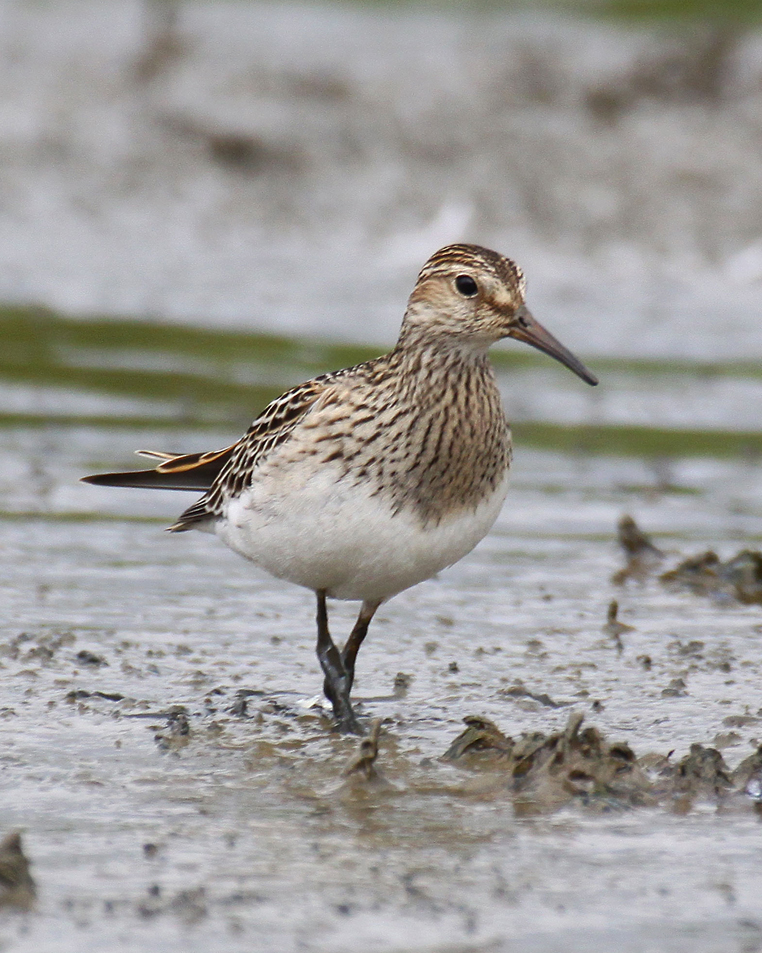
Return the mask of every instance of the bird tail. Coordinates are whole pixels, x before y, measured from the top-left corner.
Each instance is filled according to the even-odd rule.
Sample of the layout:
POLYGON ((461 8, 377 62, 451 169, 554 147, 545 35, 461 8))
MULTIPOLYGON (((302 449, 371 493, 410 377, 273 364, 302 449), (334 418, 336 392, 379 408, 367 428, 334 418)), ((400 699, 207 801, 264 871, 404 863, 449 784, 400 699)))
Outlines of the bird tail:
POLYGON ((204 492, 209 489, 219 473, 232 454, 235 444, 222 450, 204 453, 180 454, 172 454, 155 451, 137 451, 140 456, 160 461, 156 467, 151 469, 97 474, 83 477, 82 481, 90 484, 106 486, 184 490, 204 492))

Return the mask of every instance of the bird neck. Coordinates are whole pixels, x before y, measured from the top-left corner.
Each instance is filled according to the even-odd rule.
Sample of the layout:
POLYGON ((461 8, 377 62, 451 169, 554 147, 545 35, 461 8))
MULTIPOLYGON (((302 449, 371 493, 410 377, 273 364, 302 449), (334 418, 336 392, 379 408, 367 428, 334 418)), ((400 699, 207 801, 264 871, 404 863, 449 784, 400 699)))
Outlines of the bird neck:
POLYGON ((398 340, 392 353, 405 369, 408 374, 420 373, 428 376, 448 375, 458 371, 467 373, 474 370, 483 371, 491 366, 488 357, 489 342, 455 334, 449 331, 420 326, 406 321, 403 325, 398 340))

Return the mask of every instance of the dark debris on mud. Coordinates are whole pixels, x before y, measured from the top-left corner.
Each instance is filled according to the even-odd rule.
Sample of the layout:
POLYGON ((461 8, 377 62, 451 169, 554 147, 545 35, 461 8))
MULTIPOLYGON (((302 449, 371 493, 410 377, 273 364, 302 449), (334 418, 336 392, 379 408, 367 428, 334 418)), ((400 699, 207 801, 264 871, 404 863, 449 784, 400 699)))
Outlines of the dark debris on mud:
POLYGON ((169 897, 165 897, 160 884, 155 884, 148 888, 146 898, 138 903, 137 912, 144 919, 151 919, 166 913, 171 913, 178 917, 186 926, 190 926, 205 918, 208 914, 208 906, 205 889, 201 887, 180 890, 169 897))
POLYGON ((670 755, 650 753, 638 758, 627 742, 609 742, 597 728, 583 725, 583 714, 571 713, 564 730, 547 734, 538 731, 524 734, 515 739, 506 735, 491 721, 478 715, 465 718, 466 727, 444 755, 444 759, 470 769, 490 770, 504 773, 518 813, 548 813, 573 802, 599 811, 639 807, 665 807, 679 813, 688 812, 697 800, 726 804, 736 799, 740 805, 752 805, 762 816, 762 746, 731 771, 718 750, 699 744, 691 744, 688 755, 674 762, 670 755))
POLYGON ((375 763, 378 756, 378 745, 381 729, 381 719, 376 719, 373 724, 369 734, 361 739, 357 751, 350 759, 343 771, 345 776, 359 775, 369 781, 378 776, 378 770, 375 763))
POLYGON ((14 909, 27 912, 34 905, 36 898, 36 886, 30 872, 30 863, 24 852, 20 831, 11 831, 0 843, 0 909, 14 909))
POLYGON ((671 588, 687 590, 699 595, 709 596, 719 601, 723 601, 762 605, 762 552, 745 549, 723 563, 714 551, 709 550, 700 555, 683 560, 677 567, 664 573, 659 577, 661 582, 671 588))
MULTIPOLYGON (((720 602, 762 605, 762 552, 744 548, 725 562, 712 550, 683 559, 674 567, 659 574, 659 581, 670 589, 688 591, 698 595, 710 597, 720 602)), ((621 585, 630 580, 643 581, 660 568, 666 556, 637 525, 631 516, 625 515, 619 520, 617 537, 626 559, 626 566, 612 575, 612 582, 621 585)))
POLYGON ((642 580, 646 578, 655 571, 665 558, 665 554, 654 545, 650 539, 637 525, 634 519, 628 515, 623 515, 619 521, 617 528, 617 539, 625 554, 626 564, 624 568, 613 575, 611 580, 616 584, 622 584, 631 579, 642 580))

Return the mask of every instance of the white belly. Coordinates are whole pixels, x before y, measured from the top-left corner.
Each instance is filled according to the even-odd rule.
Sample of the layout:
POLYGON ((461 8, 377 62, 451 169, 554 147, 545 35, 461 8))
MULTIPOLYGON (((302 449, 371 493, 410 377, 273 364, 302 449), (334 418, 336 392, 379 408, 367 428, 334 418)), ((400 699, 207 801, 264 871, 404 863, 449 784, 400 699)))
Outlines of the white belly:
POLYGON ((226 515, 215 527, 217 534, 232 549, 275 576, 340 599, 380 601, 422 581, 462 558, 484 537, 496 519, 507 491, 508 478, 474 511, 464 511, 425 530, 412 511, 404 510, 393 517, 387 503, 345 480, 336 482, 337 471, 324 465, 310 473, 303 473, 296 486, 290 479, 284 483, 277 473, 265 474, 239 498, 230 502, 226 515))

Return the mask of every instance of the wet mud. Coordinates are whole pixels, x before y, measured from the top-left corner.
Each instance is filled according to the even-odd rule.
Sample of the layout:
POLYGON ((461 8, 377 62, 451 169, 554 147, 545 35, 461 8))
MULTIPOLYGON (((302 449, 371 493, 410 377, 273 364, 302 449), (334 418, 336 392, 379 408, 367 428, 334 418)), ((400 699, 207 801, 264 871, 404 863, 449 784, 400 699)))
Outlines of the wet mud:
MULTIPOLYGON (((0 911, 0 948, 27 953, 76 949, 239 950, 514 950, 753 950, 762 936, 759 873, 762 715, 759 606, 664 586, 658 574, 713 546, 724 563, 762 536, 762 503, 743 462, 673 462, 669 489, 661 488, 649 464, 634 460, 568 456, 518 449, 512 493, 494 531, 467 560, 384 606, 357 662, 357 711, 369 734, 360 741, 335 734, 315 658, 312 595, 262 576, 202 533, 177 539, 163 532, 178 510, 177 496, 98 491, 76 482, 98 462, 140 446, 160 446, 162 434, 87 428, 6 432, 7 505, 3 518, 0 752, 3 832, 20 831, 36 888, 32 906, 0 911), (609 581, 621 562, 616 525, 622 511, 655 532, 650 544, 665 555, 652 572, 617 584, 609 581), (36 460, 34 477, 23 478, 24 460, 36 460)), ((336 636, 353 625, 354 608, 337 602, 329 607, 336 636)), ((185 447, 210 438, 188 430, 174 438, 185 447)))

